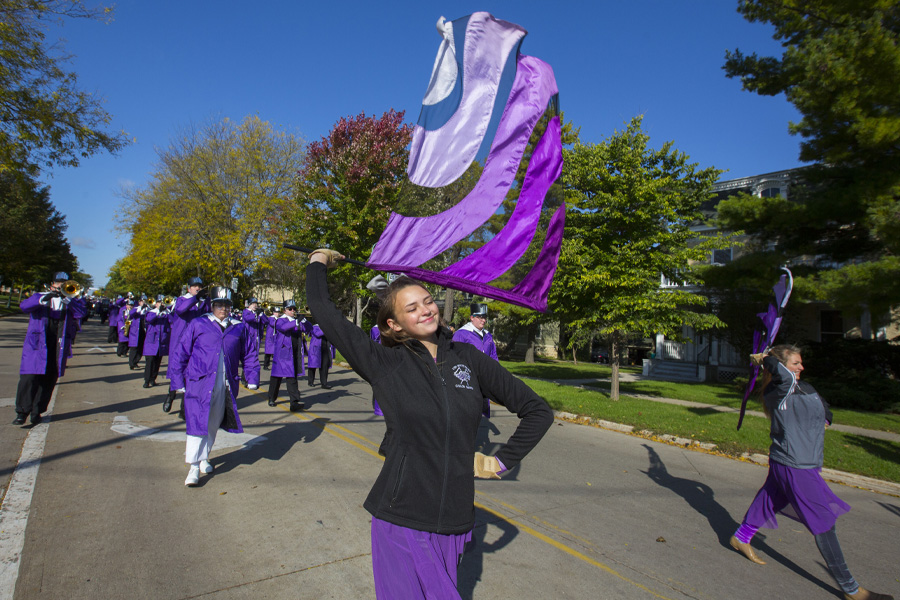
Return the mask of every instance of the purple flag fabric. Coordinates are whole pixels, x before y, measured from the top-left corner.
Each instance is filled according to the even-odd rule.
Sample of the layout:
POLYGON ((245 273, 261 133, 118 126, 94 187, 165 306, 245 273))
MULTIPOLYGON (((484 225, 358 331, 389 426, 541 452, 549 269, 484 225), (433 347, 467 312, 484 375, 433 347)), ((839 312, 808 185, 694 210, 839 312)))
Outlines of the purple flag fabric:
POLYGON ((497 98, 506 71, 515 69, 515 64, 507 65, 510 54, 515 55, 526 32, 517 25, 496 19, 485 11, 448 23, 442 17, 438 23, 438 29, 444 39, 439 49, 418 123, 414 128, 408 168, 409 181, 421 186, 440 187, 450 184, 461 176, 475 158, 498 104, 501 111, 506 99, 497 98))
MULTIPOLYGON (((785 272, 773 288, 775 298, 774 303, 769 304, 766 311, 757 315, 763 325, 763 329, 754 331, 752 354, 762 353, 774 345, 774 341, 783 319, 783 313, 791 294, 793 282, 792 274, 789 269, 782 267, 785 272)), ((760 367, 756 365, 752 365, 750 378, 742 401, 737 428, 739 430, 742 424, 748 400, 751 394, 759 375, 760 367)))
POLYGON ((538 225, 544 198, 551 185, 561 175, 562 161, 562 152, 559 117, 553 117, 534 151, 527 170, 516 206, 505 227, 487 243, 468 256, 443 270, 443 274, 481 282, 489 282, 506 272, 526 251, 534 236, 538 225))
POLYGON ((544 62, 531 57, 521 56, 519 63, 513 90, 480 179, 472 191, 455 206, 437 215, 426 217, 406 217, 392 212, 387 225, 367 262, 371 268, 378 270, 380 265, 387 264, 418 266, 443 252, 475 231, 498 209, 514 180, 515 174, 534 126, 543 114, 551 98, 557 91, 552 69, 544 62))
POLYGON ((543 311, 547 309, 547 296, 558 262, 565 219, 565 206, 560 207, 552 217, 541 253, 528 275, 511 290, 497 288, 488 284, 508 271, 526 251, 536 232, 545 194, 562 171, 561 129, 558 117, 553 118, 534 150, 523 181, 519 201, 504 229, 478 251, 438 273, 420 266, 472 234, 498 210, 507 195, 533 130, 558 92, 552 68, 539 59, 517 54, 524 31, 518 26, 494 19, 486 13, 476 13, 465 19, 438 24, 445 38, 438 56, 411 152, 409 171, 411 181, 424 185, 444 185, 453 181, 468 167, 497 113, 497 107, 504 106, 482 173, 473 190, 457 205, 437 215, 426 217, 406 217, 392 212, 387 225, 366 264, 371 269, 404 273, 423 281, 543 311), (456 66, 462 69, 462 91, 458 90, 459 77, 451 78, 450 50, 459 48, 459 33, 465 35, 464 60, 456 66), (507 98, 502 97, 506 88, 504 79, 512 75, 511 65, 515 67, 507 98), (476 93, 467 97, 466 88, 476 93))

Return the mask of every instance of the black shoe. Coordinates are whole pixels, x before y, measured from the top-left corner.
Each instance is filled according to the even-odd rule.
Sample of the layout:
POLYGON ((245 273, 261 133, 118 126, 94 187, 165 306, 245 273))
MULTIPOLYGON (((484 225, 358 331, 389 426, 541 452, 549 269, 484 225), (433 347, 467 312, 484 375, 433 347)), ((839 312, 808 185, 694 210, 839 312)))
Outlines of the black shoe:
POLYGON ((17 416, 12 423, 14 425, 22 425, 24 424, 26 419, 25 416, 21 415, 17 415, 17 416))
POLYGON ((38 425, 42 422, 42 418, 40 414, 36 414, 38 415, 32 415, 30 419, 31 424, 34 426, 38 425))
POLYGON ((270 371, 271 369, 271 368, 266 366, 262 368, 266 371, 270 371))
POLYGON ((142 387, 144 388, 148 388, 152 387, 152 384, 149 382, 145 382, 142 387))
POLYGON ((185 414, 183 409, 179 411, 177 415, 179 419, 184 420, 186 420, 185 414))
POLYGON ((163 404, 163 411, 168 414, 172 407, 172 399, 167 397, 163 404))
POLYGON ((268 402, 268 406, 273 407, 277 406, 276 405, 276 401, 273 399, 269 399, 268 402))
POLYGON ((297 412, 301 411, 305 409, 305 404, 301 402, 297 402, 291 401, 290 406, 290 411, 293 412, 297 412))
POLYGON ((332 389, 332 386, 326 384, 322 384, 321 387, 323 389, 329 390, 332 389))

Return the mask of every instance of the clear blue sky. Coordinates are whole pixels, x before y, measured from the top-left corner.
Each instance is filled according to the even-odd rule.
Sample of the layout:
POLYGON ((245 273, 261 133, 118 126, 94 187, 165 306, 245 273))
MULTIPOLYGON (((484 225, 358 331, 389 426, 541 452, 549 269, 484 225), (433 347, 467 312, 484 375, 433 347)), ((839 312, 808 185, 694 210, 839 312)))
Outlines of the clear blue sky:
POLYGON ((721 68, 726 48, 780 55, 770 26, 747 23, 735 10, 737 0, 587 0, 553 3, 543 0, 434 2, 415 0, 389 2, 272 0, 261 2, 226 0, 121 0, 111 24, 74 20, 50 32, 50 38, 64 37, 82 88, 104 95, 115 128, 124 129, 135 141, 117 156, 98 156, 85 160, 79 168, 58 169, 45 177, 55 206, 68 217, 68 237, 84 271, 102 286, 114 261, 123 255, 125 242, 113 232, 122 187, 144 185, 155 168, 158 148, 163 148, 188 127, 227 117, 238 121, 253 113, 279 127, 299 132, 308 142, 322 138, 340 117, 362 113, 379 115, 390 108, 405 110, 408 122, 416 119, 440 39, 434 26, 440 15, 453 19, 482 9, 529 30, 521 52, 541 58, 554 68, 565 118, 580 128, 583 142, 599 142, 640 113, 655 148, 670 140, 697 163, 726 170, 723 180, 798 167, 799 139, 788 134, 788 122, 800 118, 784 97, 761 97, 741 90, 740 81, 726 79, 721 68))

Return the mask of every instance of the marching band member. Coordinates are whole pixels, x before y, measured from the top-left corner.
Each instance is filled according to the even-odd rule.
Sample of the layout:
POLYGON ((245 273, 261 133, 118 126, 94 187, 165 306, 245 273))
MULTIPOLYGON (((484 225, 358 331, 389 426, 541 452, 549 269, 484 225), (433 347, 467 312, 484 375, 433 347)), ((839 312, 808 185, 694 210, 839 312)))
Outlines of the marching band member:
POLYGON ((333 346, 328 341, 321 329, 317 324, 312 327, 308 354, 307 358, 308 380, 308 384, 311 388, 314 384, 316 369, 319 370, 322 389, 331 389, 327 382, 328 378, 328 372, 335 357, 335 351, 333 346))
POLYGON ((30 317, 24 342, 20 367, 20 376, 16 397, 16 417, 12 424, 23 425, 28 415, 33 426, 41 422, 41 414, 47 410, 53 390, 59 377, 63 376, 70 351, 75 321, 79 320, 86 312, 81 298, 70 298, 62 293, 62 284, 70 279, 65 272, 56 272, 48 292, 35 293, 20 304, 20 308, 30 317))
POLYGON ((304 375, 304 364, 303 355, 304 346, 303 333, 312 330, 306 318, 301 321, 297 320, 297 306, 294 300, 289 300, 284 303, 284 314, 277 319, 275 327, 274 354, 274 362, 269 387, 268 404, 274 408, 283 378, 287 378, 287 387, 290 399, 290 407, 292 411, 302 410, 306 407, 301 400, 297 379, 304 375))
POLYGON ((132 321, 128 334, 128 347, 129 367, 132 371, 138 369, 138 363, 142 355, 142 350, 146 334, 144 317, 148 309, 146 296, 142 296, 128 314, 128 318, 132 321))
POLYGON ((262 315, 266 317, 266 331, 264 347, 265 354, 263 368, 265 370, 270 370, 271 360, 274 352, 275 344, 275 324, 277 320, 281 315, 281 308, 275 305, 272 309, 274 314, 270 316, 262 315))
POLYGON ((125 299, 122 295, 118 295, 115 299, 111 299, 108 308, 108 321, 109 331, 107 339, 108 343, 118 343, 118 329, 121 324, 119 320, 122 307, 125 303, 125 299))
POLYGON ((187 435, 185 460, 190 466, 185 486, 197 486, 201 473, 212 474, 213 466, 208 460, 219 428, 236 433, 243 431, 236 404, 238 389, 238 362, 242 363, 250 389, 257 389, 259 381, 259 368, 258 351, 254 351, 253 331, 244 324, 228 316, 232 303, 231 289, 216 286, 209 292, 212 303, 211 312, 191 320, 180 334, 179 347, 175 354, 171 379, 176 388, 184 391, 187 435))
MULTIPOLYGON (((209 308, 209 303, 198 295, 203 287, 203 280, 199 277, 193 277, 188 282, 188 291, 176 300, 171 323, 170 350, 169 363, 173 364, 178 360, 177 353, 180 348, 180 336, 190 322, 197 317, 208 312, 209 308)), ((168 413, 171 409, 178 387, 170 379, 170 389, 163 406, 164 412, 168 413)), ((184 397, 182 397, 181 407, 178 414, 180 418, 184 418, 184 397)))
MULTIPOLYGON (((471 313, 470 322, 454 332, 452 339, 457 342, 463 342, 473 345, 495 361, 499 361, 495 343, 491 335, 485 328, 488 311, 486 304, 477 303, 470 305, 471 313)), ((483 413, 484 417, 490 417, 490 399, 484 397, 483 404, 483 413)))
POLYGON ((117 332, 118 340, 116 355, 119 357, 128 357, 128 334, 130 331, 130 325, 128 316, 134 305, 134 300, 129 292, 129 297, 126 298, 120 310, 117 318, 118 328, 117 332))
POLYGON ((152 309, 148 311, 145 317, 146 325, 146 335, 143 347, 143 353, 145 360, 144 382, 143 387, 148 388, 155 386, 162 359, 162 357, 169 354, 169 349, 171 330, 171 309, 163 304, 164 296, 158 295, 152 309))
MULTIPOLYGON (((254 333, 253 339, 255 346, 255 350, 258 355, 260 340, 262 336, 261 331, 265 330, 268 320, 262 312, 259 306, 258 298, 252 297, 248 300, 248 305, 243 311, 241 317, 242 322, 254 333)), ((246 374, 243 379, 246 381, 246 374)))

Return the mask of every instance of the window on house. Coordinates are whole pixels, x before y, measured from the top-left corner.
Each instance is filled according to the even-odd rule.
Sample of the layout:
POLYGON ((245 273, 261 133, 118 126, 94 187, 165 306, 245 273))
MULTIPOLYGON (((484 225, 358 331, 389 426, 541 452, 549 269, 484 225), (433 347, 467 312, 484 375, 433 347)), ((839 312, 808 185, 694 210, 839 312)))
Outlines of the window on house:
POLYGON ((766 198, 773 198, 777 197, 781 195, 781 189, 777 187, 770 187, 765 189, 760 193, 761 197, 766 198))
POLYGON ((727 248, 725 249, 717 249, 713 251, 712 258, 712 264, 719 264, 723 265, 732 262, 732 248, 727 248))
POLYGON ((840 310, 822 310, 820 313, 820 341, 825 342, 844 338, 844 330, 842 314, 840 310))

